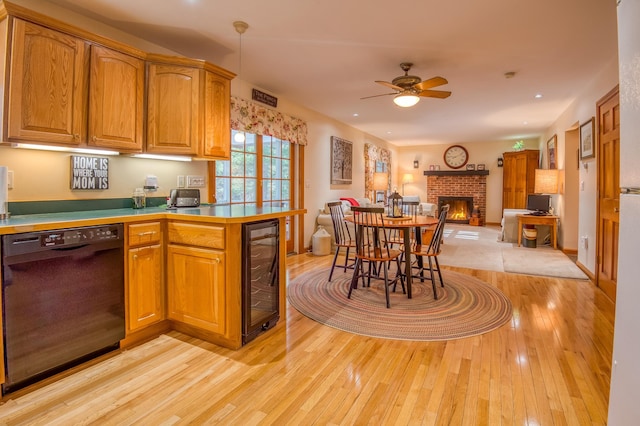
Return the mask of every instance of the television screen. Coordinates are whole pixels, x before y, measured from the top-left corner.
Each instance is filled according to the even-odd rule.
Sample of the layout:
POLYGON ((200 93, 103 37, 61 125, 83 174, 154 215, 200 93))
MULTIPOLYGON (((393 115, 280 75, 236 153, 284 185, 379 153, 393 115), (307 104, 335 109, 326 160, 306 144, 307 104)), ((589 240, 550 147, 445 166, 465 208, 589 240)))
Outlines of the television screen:
POLYGON ((527 210, 543 212, 547 213, 549 211, 550 203, 550 195, 532 194, 528 194, 527 199, 527 203, 526 208, 527 210))

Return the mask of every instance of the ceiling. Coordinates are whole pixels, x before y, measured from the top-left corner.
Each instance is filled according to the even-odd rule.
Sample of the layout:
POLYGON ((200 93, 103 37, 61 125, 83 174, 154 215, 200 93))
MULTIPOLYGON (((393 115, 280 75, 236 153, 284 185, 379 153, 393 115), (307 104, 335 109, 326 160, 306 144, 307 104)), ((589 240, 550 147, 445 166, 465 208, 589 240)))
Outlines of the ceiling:
POLYGON ((401 3, 381 0, 333 0, 311 1, 289 0, 91 0, 49 0, 55 3, 189 57, 204 59, 238 74, 254 87, 314 110, 399 146, 490 141, 539 137, 570 104, 577 94, 617 57, 616 2, 612 0, 461 0, 454 1, 406 0, 401 3), (415 63, 409 74, 426 79, 436 76, 446 77, 449 84, 436 88, 453 92, 448 99, 423 98, 415 107, 401 108, 392 103, 393 95, 363 100, 359 98, 393 92, 374 80, 390 81, 403 73, 399 66, 402 61, 415 63), (240 37, 231 24, 238 19, 247 22, 250 28, 240 37), (515 72, 514 78, 505 78, 506 72, 515 72), (238 53, 242 44, 242 62, 238 53))

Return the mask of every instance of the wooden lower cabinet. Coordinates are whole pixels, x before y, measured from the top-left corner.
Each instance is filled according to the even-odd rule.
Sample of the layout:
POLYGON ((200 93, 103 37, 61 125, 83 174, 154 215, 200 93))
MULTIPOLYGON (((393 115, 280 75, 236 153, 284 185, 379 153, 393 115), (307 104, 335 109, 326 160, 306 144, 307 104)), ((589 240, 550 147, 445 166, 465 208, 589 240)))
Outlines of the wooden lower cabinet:
POLYGON ((129 289, 128 294, 129 300, 128 323, 128 330, 133 331, 165 319, 164 308, 163 268, 162 245, 156 244, 151 246, 129 249, 128 253, 129 261, 129 289))
POLYGON ((128 225, 127 230, 128 237, 127 262, 127 333, 135 332, 166 319, 166 303, 165 290, 162 222, 151 222, 135 223, 128 225))
POLYGON ((226 334, 225 259, 225 253, 219 250, 197 247, 169 244, 167 248, 167 272, 169 308, 168 313, 169 319, 219 334, 226 334))

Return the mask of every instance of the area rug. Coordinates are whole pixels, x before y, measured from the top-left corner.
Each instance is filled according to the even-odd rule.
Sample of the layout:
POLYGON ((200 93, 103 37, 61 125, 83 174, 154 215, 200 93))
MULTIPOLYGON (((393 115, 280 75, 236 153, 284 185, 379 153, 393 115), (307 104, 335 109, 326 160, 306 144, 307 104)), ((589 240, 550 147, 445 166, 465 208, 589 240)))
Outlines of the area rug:
POLYGON ((332 282, 328 282, 329 269, 318 269, 302 274, 288 284, 288 301, 302 314, 318 322, 344 331, 367 336, 391 339, 423 341, 439 341, 469 337, 489 332, 511 320, 512 308, 510 301, 500 290, 474 277, 451 271, 443 271, 445 288, 438 286, 438 300, 434 300, 430 281, 414 280, 412 300, 403 295, 399 286, 396 293, 391 293, 390 309, 386 308, 383 281, 373 280, 370 287, 354 289, 351 299, 347 298, 351 273, 335 272, 332 282))
POLYGON ((588 279, 584 272, 573 263, 568 258, 562 251, 551 248, 535 248, 515 247, 510 250, 504 250, 502 254, 504 267, 505 272, 534 275, 550 276, 564 278, 588 279))
POLYGON ((503 242, 499 240, 500 228, 496 226, 484 226, 480 227, 460 224, 452 224, 446 223, 444 231, 444 241, 439 259, 441 265, 475 269, 564 278, 589 279, 581 269, 566 255, 560 250, 556 250, 548 246, 540 245, 536 248, 517 247, 517 243, 503 242))

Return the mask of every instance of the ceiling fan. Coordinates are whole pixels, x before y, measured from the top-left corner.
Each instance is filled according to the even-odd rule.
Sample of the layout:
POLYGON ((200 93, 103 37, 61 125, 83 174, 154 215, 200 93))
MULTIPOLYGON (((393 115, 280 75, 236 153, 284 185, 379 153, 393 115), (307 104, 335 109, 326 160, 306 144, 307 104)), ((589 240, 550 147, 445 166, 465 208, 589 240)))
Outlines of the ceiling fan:
POLYGON ((431 90, 429 89, 449 83, 444 77, 435 77, 422 81, 420 77, 408 75, 408 72, 413 65, 412 63, 404 62, 399 65, 406 74, 395 78, 391 82, 383 81, 374 81, 377 83, 395 90, 395 92, 378 95, 368 96, 360 99, 365 99, 382 96, 395 95, 394 101, 398 106, 405 107, 410 107, 418 103, 421 97, 430 97, 444 99, 451 95, 451 91, 431 90))

